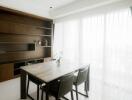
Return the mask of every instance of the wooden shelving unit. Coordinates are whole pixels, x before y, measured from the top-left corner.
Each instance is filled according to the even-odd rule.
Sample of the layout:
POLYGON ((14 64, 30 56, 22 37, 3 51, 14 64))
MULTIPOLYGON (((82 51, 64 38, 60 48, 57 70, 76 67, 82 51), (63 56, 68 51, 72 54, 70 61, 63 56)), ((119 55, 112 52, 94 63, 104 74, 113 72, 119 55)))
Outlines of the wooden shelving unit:
POLYGON ((19 76, 20 72, 20 67, 28 64, 29 63, 40 63, 44 61, 44 59, 48 58, 48 59, 52 58, 52 52, 53 26, 53 21, 49 19, 41 19, 29 16, 27 16, 24 14, 15 13, 10 11, 2 10, 1 8, 0 13, 1 11, 0 20, 0 70, 2 74, 0 74, 0 81, 2 81, 10 79, 14 77, 19 76), (4 77, 3 73, 4 74, 3 72, 8 69, 8 66, 10 71, 7 71, 7 72, 4 77))

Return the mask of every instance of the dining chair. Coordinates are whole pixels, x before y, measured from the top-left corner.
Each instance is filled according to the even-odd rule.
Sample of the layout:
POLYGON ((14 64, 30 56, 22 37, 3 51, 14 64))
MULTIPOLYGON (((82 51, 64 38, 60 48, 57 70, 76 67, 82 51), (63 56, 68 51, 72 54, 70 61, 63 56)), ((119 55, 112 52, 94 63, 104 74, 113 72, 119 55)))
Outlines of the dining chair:
POLYGON ((46 100, 50 100, 49 99, 48 95, 50 95, 54 96, 56 100, 60 100, 60 98, 65 98, 63 99, 69 100, 65 97, 64 96, 64 95, 70 92, 71 92, 71 99, 73 100, 73 93, 72 89, 74 78, 74 74, 72 73, 69 74, 60 78, 56 80, 51 82, 45 86, 41 87, 42 91, 41 100, 43 100, 43 93, 45 90, 46 94, 46 100))
POLYGON ((44 83, 40 80, 31 75, 28 75, 27 90, 27 95, 30 99, 34 100, 34 98, 28 93, 29 89, 29 85, 30 81, 37 85, 37 100, 39 100, 39 92, 41 84, 42 84, 44 83))
POLYGON ((74 76, 74 80, 73 84, 75 87, 75 91, 74 89, 72 90, 76 92, 76 99, 78 100, 78 94, 80 94, 86 97, 88 97, 89 85, 89 75, 90 65, 87 66, 83 68, 79 69, 77 77, 75 74, 74 76), (84 94, 78 91, 78 86, 83 83, 84 83, 84 89, 86 93, 87 94, 84 94))

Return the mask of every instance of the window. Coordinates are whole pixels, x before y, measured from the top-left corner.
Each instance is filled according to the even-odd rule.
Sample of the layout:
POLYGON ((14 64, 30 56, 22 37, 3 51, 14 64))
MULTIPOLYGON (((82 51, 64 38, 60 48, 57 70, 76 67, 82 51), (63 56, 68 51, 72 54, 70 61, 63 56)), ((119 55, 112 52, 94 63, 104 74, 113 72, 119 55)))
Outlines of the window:
POLYGON ((88 16, 84 18, 79 18, 75 20, 71 20, 58 23, 56 23, 55 30, 55 37, 54 50, 63 52, 63 57, 72 61, 76 61, 84 63, 90 63, 91 65, 91 72, 90 79, 91 77, 90 90, 90 96, 93 100, 131 100, 132 96, 132 86, 131 88, 132 80, 132 20, 131 11, 128 7, 128 9, 107 13, 101 15, 93 16, 88 16), (103 99, 102 98, 103 95, 103 99))

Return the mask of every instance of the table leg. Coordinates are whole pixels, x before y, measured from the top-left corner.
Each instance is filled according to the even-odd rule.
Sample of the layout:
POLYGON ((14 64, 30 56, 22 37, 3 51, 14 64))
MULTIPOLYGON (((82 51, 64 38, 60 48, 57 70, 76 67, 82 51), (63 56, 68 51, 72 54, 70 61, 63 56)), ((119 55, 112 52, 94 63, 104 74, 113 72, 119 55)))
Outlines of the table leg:
POLYGON ((26 87, 26 72, 23 70, 21 70, 21 74, 20 83, 20 91, 21 99, 26 99, 27 98, 26 87))
POLYGON ((49 100, 48 94, 46 92, 46 100, 49 100))

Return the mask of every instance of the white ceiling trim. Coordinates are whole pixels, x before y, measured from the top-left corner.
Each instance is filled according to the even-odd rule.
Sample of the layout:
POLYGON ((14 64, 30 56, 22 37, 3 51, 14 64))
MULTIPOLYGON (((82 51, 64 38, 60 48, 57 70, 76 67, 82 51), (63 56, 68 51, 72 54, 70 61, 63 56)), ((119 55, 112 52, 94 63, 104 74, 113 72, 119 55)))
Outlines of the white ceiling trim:
POLYGON ((61 17, 67 16, 73 14, 80 13, 78 12, 88 11, 88 10, 96 8, 110 4, 117 3, 115 2, 128 1, 132 1, 132 0, 90 0, 92 1, 88 0, 81 0, 77 2, 76 1, 68 5, 63 6, 63 7, 51 10, 50 13, 51 17, 54 19, 63 18, 61 17))
POLYGON ((84 18, 85 17, 98 15, 102 15, 102 14, 111 12, 124 9, 128 8, 132 6, 132 0, 126 0, 122 1, 119 1, 115 3, 110 4, 95 8, 80 12, 71 14, 63 17, 61 17, 54 19, 54 23, 62 22, 65 21, 75 19, 82 18, 83 17, 84 18))

